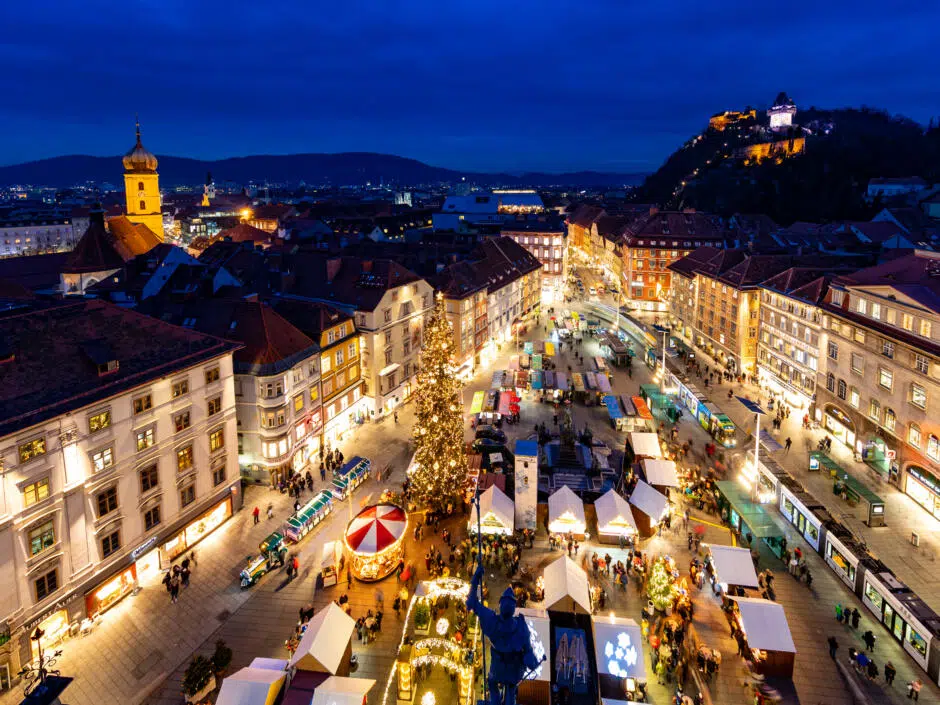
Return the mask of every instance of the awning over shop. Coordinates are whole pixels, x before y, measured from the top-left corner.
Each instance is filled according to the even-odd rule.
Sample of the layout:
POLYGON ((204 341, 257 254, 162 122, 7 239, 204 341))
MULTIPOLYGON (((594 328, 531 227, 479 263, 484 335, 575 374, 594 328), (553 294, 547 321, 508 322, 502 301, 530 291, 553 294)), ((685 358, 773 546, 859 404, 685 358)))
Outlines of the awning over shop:
POLYGON ((749 647, 753 649, 782 652, 796 653, 796 648, 791 635, 783 606, 773 601, 755 598, 732 597, 738 604, 743 629, 749 647))
POLYGON ((609 380, 606 374, 602 372, 598 372, 595 376, 597 384, 598 391, 607 394, 611 392, 611 388, 609 380))
POLYGON ((501 416, 510 416, 510 406, 512 399, 512 394, 509 392, 501 392, 498 407, 498 411, 501 416))
POLYGON ((501 389, 503 384, 503 371, 498 371, 493 373, 491 382, 490 389, 497 391, 501 389))
POLYGON ((536 353, 531 356, 531 368, 534 370, 541 370, 543 366, 543 359, 541 354, 536 353))
POLYGON ((761 539, 782 537, 787 535, 787 529, 770 514, 763 505, 753 503, 745 492, 736 484, 732 481, 719 481, 715 483, 719 491, 746 526, 746 530, 742 529, 742 533, 750 532, 753 536, 761 539))
POLYGON ((556 386, 558 390, 565 391, 569 391, 569 384, 567 374, 562 372, 556 372, 556 386))
POLYGON ((608 535, 625 536, 635 534, 638 530, 629 502, 614 490, 610 490, 596 500, 594 506, 597 517, 598 529, 599 533, 608 535))
POLYGON ((670 487, 678 487, 679 483, 676 465, 674 461, 659 459, 644 458, 641 462, 646 475, 646 480, 650 485, 670 487))
POLYGON ((543 385, 545 389, 554 390, 556 387, 556 380, 554 372, 550 371, 543 371, 543 385))
POLYGON ((593 372, 587 371, 583 373, 586 388, 590 390, 596 390, 597 388, 596 376, 593 372))
MULTIPOLYGON (((480 523, 482 533, 487 534, 499 533, 508 535, 512 534, 514 527, 514 503, 508 496, 495 485, 490 485, 480 496, 480 523)), ((474 533, 477 529, 477 516, 475 511, 471 511, 468 526, 474 533)))
POLYGON ((482 411, 485 398, 485 391, 478 391, 474 393, 471 405, 470 412, 472 414, 478 414, 482 411))
POLYGON ((283 687, 287 672, 263 668, 245 667, 224 679, 216 701, 217 705, 273 705, 283 687))
POLYGON ((592 611, 587 574, 566 555, 559 558, 545 568, 544 573, 545 593, 544 608, 549 611, 556 610, 569 612, 574 611, 590 615, 592 611))
POLYGON ((662 519, 665 514, 669 504, 668 498, 643 481, 638 480, 629 500, 632 505, 652 519, 653 523, 657 523, 662 519))
POLYGON ((567 486, 563 486, 548 497, 549 519, 549 530, 554 533, 564 533, 571 532, 577 534, 583 534, 585 530, 585 519, 583 501, 567 486))
POLYGON ((375 680, 363 678, 354 678, 331 676, 316 688, 311 705, 362 705, 366 696, 375 684, 375 680))
POLYGON ((597 617, 593 619, 595 651, 598 673, 619 678, 633 678, 643 681, 647 680, 643 651, 643 641, 641 627, 632 619, 613 617, 597 617))
POLYGON ((555 356, 555 348, 554 343, 550 341, 546 341, 545 344, 544 354, 547 356, 555 356))
POLYGON ((532 389, 538 390, 542 389, 542 372, 533 369, 530 373, 530 382, 532 389))
MULTIPOLYGON (((656 459, 663 458, 659 441, 657 434, 648 432, 631 432, 628 437, 631 446, 636 456, 656 459)), ((634 398, 635 405, 637 398, 634 398)))
POLYGON ((311 619, 297 649, 290 660, 290 667, 300 670, 336 673, 344 657, 355 627, 355 621, 342 610, 335 602, 331 602, 311 619))
POLYGON ((718 545, 706 544, 709 548, 718 582, 745 587, 758 587, 758 580, 754 567, 750 549, 718 545))

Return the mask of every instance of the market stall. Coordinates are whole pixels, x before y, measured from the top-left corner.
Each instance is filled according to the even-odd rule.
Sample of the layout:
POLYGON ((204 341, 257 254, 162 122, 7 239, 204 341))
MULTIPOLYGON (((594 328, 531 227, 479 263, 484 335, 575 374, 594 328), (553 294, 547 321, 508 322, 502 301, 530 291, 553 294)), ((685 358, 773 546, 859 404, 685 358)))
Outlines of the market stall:
POLYGON ((274 705, 284 686, 285 679, 287 674, 283 671, 261 668, 246 667, 239 670, 224 679, 216 700, 216 705, 274 705))
POLYGON ((553 611, 582 613, 588 615, 592 614, 592 606, 587 574, 573 561, 565 555, 555 560, 544 569, 545 597, 543 604, 548 613, 553 611))
POLYGON ((355 629, 355 621, 334 602, 330 602, 310 620, 297 648, 290 659, 289 668, 304 671, 324 672, 336 675, 349 675, 352 636, 355 629))
POLYGON ((562 535, 570 533, 581 540, 583 540, 586 528, 583 501, 569 487, 563 486, 548 497, 549 532, 562 535))
POLYGON ((376 680, 361 678, 354 678, 331 676, 315 689, 311 705, 365 705, 367 695, 374 685, 376 680))
MULTIPOLYGON (((491 484, 480 496, 480 530, 484 535, 495 534, 512 535, 514 528, 514 502, 498 487, 491 484)), ((478 526, 477 515, 476 511, 471 511, 468 521, 468 529, 471 534, 476 533, 478 526)))
POLYGON ((600 543, 613 544, 618 544, 622 541, 628 542, 634 539, 638 532, 638 528, 629 503, 612 488, 607 492, 598 498, 594 503, 598 526, 598 539, 600 543))
POLYGON ((611 385, 606 373, 602 372, 598 372, 595 376, 598 391, 602 394, 611 394, 611 385))
POLYGON ((634 512, 634 517, 641 537, 649 537, 655 532, 658 525, 668 513, 669 499, 642 480, 638 480, 629 500, 630 504, 638 511, 634 512))
POLYGON ((343 545, 339 540, 329 541, 324 543, 322 551, 321 568, 321 575, 324 587, 331 586, 337 584, 344 564, 343 545))
POLYGON ((599 680, 599 692, 602 697, 634 699, 639 689, 647 680, 643 651, 643 640, 641 628, 633 619, 615 617, 612 612, 609 617, 594 617, 593 624, 595 655, 599 680))
POLYGON ((351 571, 354 576, 365 581, 374 581, 382 579, 396 569, 403 558, 404 552, 403 540, 407 529, 408 517, 404 509, 395 504, 381 503, 366 507, 348 525, 344 535, 344 541, 351 571))
POLYGON ((737 608, 732 617, 743 634, 755 665, 753 669, 762 674, 792 678, 796 650, 782 605, 769 600, 741 597, 734 597, 737 608))
POLYGON ((676 464, 675 461, 660 459, 643 458, 640 463, 646 482, 662 493, 667 494, 668 488, 680 486, 676 464))
POLYGON ((289 664, 289 660, 285 659, 270 658, 264 657, 255 657, 249 665, 250 668, 267 669, 277 671, 286 671, 289 664))
POLYGON ((616 396, 608 394, 602 397, 601 401, 607 410, 608 416, 612 427, 619 431, 625 429, 626 425, 626 416, 620 406, 620 404, 616 396))
POLYGON ((758 581, 750 550, 745 548, 708 544, 701 544, 707 548, 706 570, 711 577, 713 585, 719 586, 722 593, 734 592, 729 588, 758 588, 758 581))
MULTIPOLYGON (((631 432, 627 438, 627 449, 628 455, 633 455, 628 459, 631 463, 640 458, 659 459, 663 458, 659 438, 656 433, 646 432, 631 432)), ((638 396, 632 399, 635 408, 640 409, 637 405, 638 396)))

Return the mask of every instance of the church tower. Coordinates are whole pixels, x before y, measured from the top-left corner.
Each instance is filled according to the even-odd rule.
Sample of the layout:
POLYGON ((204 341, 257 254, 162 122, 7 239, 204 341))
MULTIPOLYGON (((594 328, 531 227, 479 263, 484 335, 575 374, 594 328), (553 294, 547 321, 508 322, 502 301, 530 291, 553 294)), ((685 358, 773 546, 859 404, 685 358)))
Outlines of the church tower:
POLYGON ((203 207, 210 207, 212 199, 215 199, 216 195, 215 187, 211 172, 208 171, 201 205, 203 207))
POLYGON ((164 237, 163 220, 156 157, 142 146, 139 119, 136 124, 136 145, 123 157, 127 217, 131 222, 146 225, 162 241, 164 237))

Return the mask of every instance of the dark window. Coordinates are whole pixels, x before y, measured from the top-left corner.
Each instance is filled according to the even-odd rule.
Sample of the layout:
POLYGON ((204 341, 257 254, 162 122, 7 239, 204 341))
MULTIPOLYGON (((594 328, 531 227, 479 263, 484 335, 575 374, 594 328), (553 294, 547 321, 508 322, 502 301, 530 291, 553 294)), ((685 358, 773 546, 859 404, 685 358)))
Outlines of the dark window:
POLYGON ((146 203, 144 200, 140 200, 140 204, 139 206, 140 210, 145 211, 146 209, 146 203))
POLYGON ((144 189, 144 182, 140 181, 139 183, 138 181, 138 191, 143 191, 144 189))
POLYGON ((208 416, 215 415, 221 411, 221 397, 217 397, 208 401, 208 416))
POLYGON ((140 477, 141 493, 145 493, 154 488, 159 484, 159 480, 157 468, 156 466, 150 466, 140 470, 140 477))
POLYGON ((214 367, 206 370, 205 374, 206 384, 207 384, 220 380, 220 370, 218 367, 214 367))
POLYGON ((195 485, 190 485, 180 490, 180 503, 181 507, 186 507, 195 501, 195 485))
POLYGON ((102 557, 107 557, 114 553, 120 549, 120 531, 115 531, 101 539, 102 557))
POLYGON ((145 531, 148 531, 160 524, 161 520, 160 509, 159 505, 146 511, 144 514, 145 531))
POLYGON ((118 508, 118 502, 117 491, 114 486, 97 495, 97 505, 99 517, 105 516, 118 508))
POLYGON ((36 579, 34 582, 36 590, 36 599, 39 601, 50 595, 58 589, 57 571, 53 570, 48 573, 36 579))
POLYGON ((225 468, 225 464, 223 463, 217 467, 213 469, 212 474, 213 482, 213 486, 217 486, 221 484, 225 481, 226 475, 225 468))

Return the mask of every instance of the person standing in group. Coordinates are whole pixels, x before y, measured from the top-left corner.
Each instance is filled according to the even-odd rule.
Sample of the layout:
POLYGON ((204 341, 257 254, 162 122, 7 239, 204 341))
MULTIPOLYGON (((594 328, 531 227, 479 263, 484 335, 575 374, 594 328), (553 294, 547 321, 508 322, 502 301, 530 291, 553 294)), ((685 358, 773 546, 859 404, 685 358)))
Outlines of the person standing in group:
POLYGON ((876 638, 871 629, 869 629, 864 633, 862 638, 866 645, 868 651, 873 653, 875 644, 876 638))
POLYGON ((260 510, 256 505, 252 511, 253 523, 255 526, 260 522, 260 510))
POLYGON ((835 636, 829 636, 828 641, 829 653, 832 660, 836 661, 836 654, 838 647, 838 642, 835 636))
POLYGON ((180 587, 180 581, 178 575, 174 575, 171 579, 169 584, 170 590, 171 602, 175 604, 178 600, 179 593, 180 587))
POLYGON ((861 616, 857 608, 853 608, 851 617, 852 627, 853 629, 857 629, 859 625, 860 617, 861 616))

